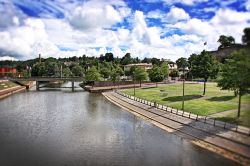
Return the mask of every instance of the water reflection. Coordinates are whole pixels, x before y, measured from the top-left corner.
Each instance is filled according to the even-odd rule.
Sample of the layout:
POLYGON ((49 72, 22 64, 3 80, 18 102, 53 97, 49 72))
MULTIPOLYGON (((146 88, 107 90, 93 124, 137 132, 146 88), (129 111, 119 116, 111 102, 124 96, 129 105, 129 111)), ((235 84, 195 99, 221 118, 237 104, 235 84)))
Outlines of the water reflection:
MULTIPOLYGON (((61 91, 47 91, 42 90, 38 92, 32 90, 27 93, 21 93, 0 101, 0 165, 103 165, 204 165, 236 165, 236 164, 215 154, 194 146, 184 139, 175 135, 170 134, 131 114, 114 105, 98 94, 90 94, 79 89, 80 92, 76 92, 72 93, 70 89, 62 88, 61 91)), ((66 84, 63 86, 69 86, 72 84, 66 84)))

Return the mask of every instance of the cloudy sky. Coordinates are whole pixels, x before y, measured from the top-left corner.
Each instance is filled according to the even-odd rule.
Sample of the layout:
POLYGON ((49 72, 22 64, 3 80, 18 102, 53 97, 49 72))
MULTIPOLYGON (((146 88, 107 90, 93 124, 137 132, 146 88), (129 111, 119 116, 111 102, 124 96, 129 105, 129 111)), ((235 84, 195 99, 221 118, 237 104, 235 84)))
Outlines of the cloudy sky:
POLYGON ((37 57, 39 52, 44 57, 58 57, 81 56, 85 54, 88 56, 98 56, 107 52, 113 52, 114 56, 122 57, 126 52, 130 52, 133 57, 139 56, 139 58, 150 57, 165 58, 175 60, 181 57, 187 57, 192 53, 197 53, 204 49, 209 50, 216 50, 218 46, 217 42, 219 35, 230 35, 234 37, 239 44, 245 27, 250 27, 250 0, 130 0, 126 1, 120 0, 15 0, 0 0, 0 60, 9 59, 29 59, 37 57), (203 45, 204 41, 208 43, 206 46, 203 45))

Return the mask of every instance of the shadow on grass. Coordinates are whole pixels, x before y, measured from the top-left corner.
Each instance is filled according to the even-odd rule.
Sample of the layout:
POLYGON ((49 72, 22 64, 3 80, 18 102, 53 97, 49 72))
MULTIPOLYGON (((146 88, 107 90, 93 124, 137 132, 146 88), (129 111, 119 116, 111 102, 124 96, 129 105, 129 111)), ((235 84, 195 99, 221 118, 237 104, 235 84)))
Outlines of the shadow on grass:
POLYGON ((140 89, 152 89, 157 87, 143 87, 140 89))
MULTIPOLYGON (((182 101, 183 97, 184 96, 174 96, 172 97, 168 97, 163 99, 163 101, 168 101, 173 102, 182 101)), ((201 95, 185 95, 184 97, 184 101, 193 100, 194 99, 198 99, 204 97, 201 95)))
POLYGON ((222 96, 218 97, 213 97, 206 100, 213 101, 228 101, 236 97, 234 96, 222 96))

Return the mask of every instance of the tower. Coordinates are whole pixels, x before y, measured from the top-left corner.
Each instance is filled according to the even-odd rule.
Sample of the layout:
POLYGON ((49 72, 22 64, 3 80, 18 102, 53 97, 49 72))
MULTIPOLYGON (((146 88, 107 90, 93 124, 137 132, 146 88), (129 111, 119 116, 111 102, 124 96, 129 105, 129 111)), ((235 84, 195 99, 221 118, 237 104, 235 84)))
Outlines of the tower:
POLYGON ((41 64, 41 54, 39 54, 39 64, 41 64))

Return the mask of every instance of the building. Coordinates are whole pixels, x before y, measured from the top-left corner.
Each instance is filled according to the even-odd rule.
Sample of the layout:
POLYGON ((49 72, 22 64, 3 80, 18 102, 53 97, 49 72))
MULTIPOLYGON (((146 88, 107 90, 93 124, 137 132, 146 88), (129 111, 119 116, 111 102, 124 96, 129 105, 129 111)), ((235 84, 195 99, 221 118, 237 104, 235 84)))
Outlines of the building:
POLYGON ((177 68, 178 68, 176 63, 172 62, 173 63, 168 63, 169 71, 171 71, 175 69, 177 70, 177 68))
POLYGON ((0 76, 2 77, 7 76, 11 76, 16 75, 17 71, 16 68, 8 67, 1 67, 0 70, 0 76))
POLYGON ((129 64, 124 66, 124 71, 129 71, 131 67, 135 66, 141 68, 146 71, 152 68, 153 64, 152 66, 152 63, 139 63, 137 64, 129 64))

